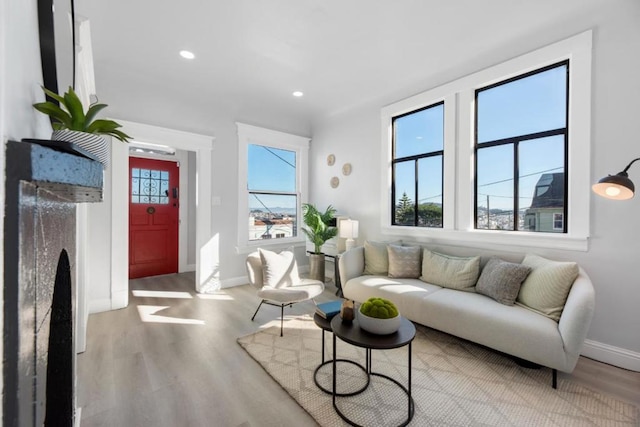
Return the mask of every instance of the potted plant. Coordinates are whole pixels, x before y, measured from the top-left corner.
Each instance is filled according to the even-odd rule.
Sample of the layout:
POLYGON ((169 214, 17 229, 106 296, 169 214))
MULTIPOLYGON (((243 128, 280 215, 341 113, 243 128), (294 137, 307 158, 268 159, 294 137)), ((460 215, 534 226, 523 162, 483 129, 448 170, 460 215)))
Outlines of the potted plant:
POLYGON ((325 258, 322 252, 322 246, 330 239, 337 235, 337 228, 331 225, 335 217, 336 210, 329 204, 324 213, 320 212, 314 205, 306 203, 303 206, 303 221, 307 228, 302 229, 305 234, 314 246, 314 251, 310 255, 310 278, 324 282, 325 276, 325 258))
POLYGON ((60 104, 50 101, 33 104, 34 108, 50 117, 54 131, 52 135, 53 140, 70 142, 75 144, 97 157, 100 162, 107 166, 109 159, 109 152, 108 141, 104 136, 110 136, 126 143, 131 137, 118 129, 121 125, 112 120, 96 119, 97 114, 108 105, 99 103, 92 104, 85 113, 82 103, 71 87, 61 96, 43 87, 45 94, 60 104))

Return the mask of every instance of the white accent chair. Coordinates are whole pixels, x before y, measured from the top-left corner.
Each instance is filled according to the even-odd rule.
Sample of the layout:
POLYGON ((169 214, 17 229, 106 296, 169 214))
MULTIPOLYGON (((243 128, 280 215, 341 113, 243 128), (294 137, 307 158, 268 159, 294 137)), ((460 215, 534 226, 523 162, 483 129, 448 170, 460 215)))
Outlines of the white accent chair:
POLYGON ((281 336, 283 336, 284 306, 291 306, 295 303, 312 299, 321 294, 324 289, 324 285, 321 281, 303 278, 299 277, 293 252, 284 251, 279 254, 260 249, 247 255, 246 265, 249 283, 257 289, 257 295, 262 299, 251 320, 253 321, 262 305, 267 304, 281 308, 281 336))

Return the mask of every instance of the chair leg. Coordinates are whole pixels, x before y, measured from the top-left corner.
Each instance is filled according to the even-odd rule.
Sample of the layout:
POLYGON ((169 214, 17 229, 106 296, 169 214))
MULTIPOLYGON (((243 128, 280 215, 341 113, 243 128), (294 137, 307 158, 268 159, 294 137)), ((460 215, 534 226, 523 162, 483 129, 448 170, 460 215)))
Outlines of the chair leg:
POLYGON ((552 385, 553 389, 557 389, 557 373, 558 375, 557 369, 552 369, 552 385))
POLYGON ((265 301, 266 300, 261 300, 261 301, 258 307, 253 315, 251 319, 253 321, 258 312, 262 305, 265 301))
POLYGON ((281 338, 283 335, 283 326, 284 312, 284 308, 285 304, 282 304, 281 307, 281 338))

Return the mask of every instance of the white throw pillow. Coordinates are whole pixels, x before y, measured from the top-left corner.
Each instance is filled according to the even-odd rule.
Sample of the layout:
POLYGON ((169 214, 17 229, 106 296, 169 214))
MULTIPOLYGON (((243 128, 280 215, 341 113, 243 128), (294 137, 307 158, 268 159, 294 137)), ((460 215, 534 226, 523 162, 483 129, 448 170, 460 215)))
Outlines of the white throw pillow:
POLYGON ((263 282, 264 286, 268 286, 274 288, 280 288, 294 286, 300 283, 300 279, 298 273, 297 265, 293 251, 286 250, 277 253, 259 248, 258 250, 262 262, 263 276, 263 282))
POLYGON ((424 249, 423 254, 421 280, 428 283, 448 288, 459 290, 474 292, 474 287, 478 279, 480 272, 480 257, 459 257, 451 256, 424 249))
POLYGON ((516 302, 517 304, 542 314, 554 320, 559 320, 571 288, 579 272, 579 268, 576 262, 562 262, 554 261, 532 254, 527 254, 521 264, 531 267, 531 271, 521 286, 516 302))

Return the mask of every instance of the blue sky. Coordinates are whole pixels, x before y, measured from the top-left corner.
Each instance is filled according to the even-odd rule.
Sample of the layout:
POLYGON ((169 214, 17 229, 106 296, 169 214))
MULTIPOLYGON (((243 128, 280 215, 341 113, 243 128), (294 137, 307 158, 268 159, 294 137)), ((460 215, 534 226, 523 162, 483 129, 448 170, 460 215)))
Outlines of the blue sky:
MULTIPOLYGON (((480 143, 564 127, 566 119, 566 67, 562 66, 515 81, 479 92, 478 99, 478 142, 480 143)), ((481 149, 478 154, 478 172, 479 196, 483 201, 489 196, 491 208, 511 209, 513 205, 513 145, 481 149)), ((428 109, 396 119, 396 158, 441 150, 444 136, 443 131, 444 112, 441 104, 428 109)), ((535 185, 543 172, 562 172, 564 163, 564 142, 561 135, 520 143, 519 160, 520 184, 520 207, 526 207, 530 205, 535 185)), ((419 201, 441 203, 442 186, 440 165, 442 161, 439 157, 429 161, 421 160, 419 166, 419 201)), ((399 166, 396 172, 396 197, 400 198, 404 191, 414 200, 414 169, 412 164, 399 166)))
MULTIPOLYGON (((295 171, 296 159, 296 153, 292 151, 251 144, 248 147, 248 189, 256 191, 295 192, 296 175, 295 171)), ((250 196, 248 205, 250 209, 260 209, 265 210, 263 203, 268 207, 279 207, 291 209, 296 209, 296 197, 283 195, 259 195, 258 197, 250 196)))

